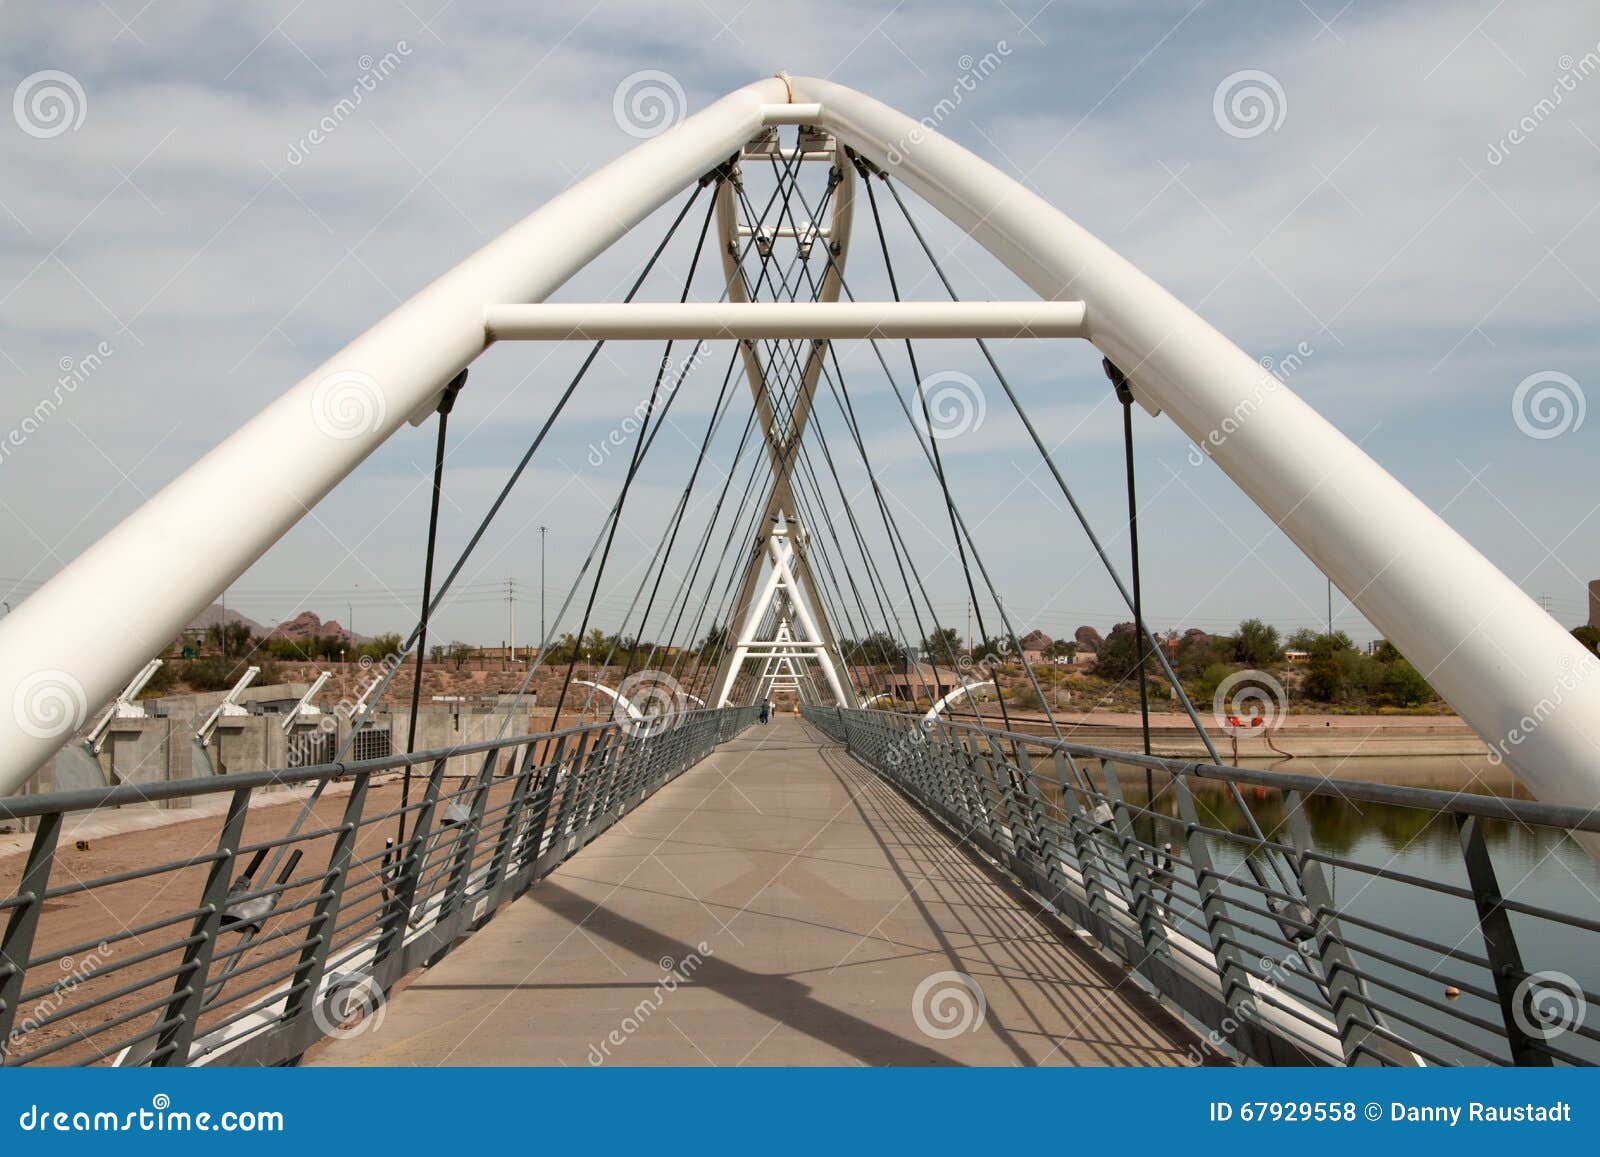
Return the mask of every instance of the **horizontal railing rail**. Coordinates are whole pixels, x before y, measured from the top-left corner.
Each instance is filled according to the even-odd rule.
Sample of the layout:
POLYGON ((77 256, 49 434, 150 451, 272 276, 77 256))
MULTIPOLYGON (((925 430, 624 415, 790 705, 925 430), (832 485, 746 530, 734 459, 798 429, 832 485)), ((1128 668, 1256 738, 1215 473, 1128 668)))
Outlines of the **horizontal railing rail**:
POLYGON ((0 799, 0 819, 35 821, 29 854, 0 864, 0 1059, 6 1064, 290 1064, 321 1038, 354 1031, 364 1017, 375 1017, 400 978, 438 957, 661 787, 752 723, 755 708, 693 711, 645 722, 615 721, 403 755, 318 766, 0 799), (190 803, 195 819, 171 815, 161 829, 163 852, 99 867, 88 841, 72 840, 70 816, 114 807, 190 803))
MULTIPOLYGON (((1560 907, 1550 905, 1532 873, 1577 832, 1600 832, 1597 811, 1525 800, 1212 764, 1111 750, 965 722, 867 710, 809 707, 806 718, 976 846, 1185 1013, 1216 1052, 1269 1064, 1592 1064, 1600 1062, 1600 1025, 1586 1023, 1587 1004, 1600 1000, 1600 903, 1588 885, 1565 890, 1560 907), (1393 829, 1394 839, 1361 841, 1335 823, 1339 810, 1364 809, 1393 829), (1423 871, 1405 858, 1419 840, 1437 853, 1423 871), (1532 846, 1496 865, 1490 835, 1509 847, 1532 846)), ((1593 872, 1592 860, 1571 856, 1578 872, 1593 872)))

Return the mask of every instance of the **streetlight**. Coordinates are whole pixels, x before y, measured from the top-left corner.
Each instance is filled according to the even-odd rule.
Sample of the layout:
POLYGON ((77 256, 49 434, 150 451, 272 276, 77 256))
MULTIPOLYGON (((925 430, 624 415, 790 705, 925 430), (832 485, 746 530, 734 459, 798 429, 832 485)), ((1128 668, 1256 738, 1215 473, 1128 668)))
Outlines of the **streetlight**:
POLYGON ((541 542, 540 553, 540 620, 541 624, 540 635, 542 648, 547 640, 545 612, 545 554, 547 526, 541 524, 538 528, 541 542))

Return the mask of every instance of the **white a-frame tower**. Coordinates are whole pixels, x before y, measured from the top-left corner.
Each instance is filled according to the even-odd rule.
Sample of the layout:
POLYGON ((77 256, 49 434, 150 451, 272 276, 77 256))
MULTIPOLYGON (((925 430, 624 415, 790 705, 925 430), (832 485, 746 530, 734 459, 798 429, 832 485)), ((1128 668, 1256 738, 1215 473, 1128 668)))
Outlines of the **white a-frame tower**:
POLYGON ((830 632, 823 632, 826 621, 821 607, 813 608, 795 570, 804 553, 807 535, 800 526, 778 514, 766 538, 765 553, 769 569, 765 583, 739 619, 740 629, 718 673, 716 706, 729 706, 736 682, 747 662, 755 660, 760 673, 754 684, 757 699, 776 691, 788 691, 803 699, 815 698, 817 690, 812 668, 818 668, 834 700, 841 705, 855 706, 855 699, 841 655, 830 632))

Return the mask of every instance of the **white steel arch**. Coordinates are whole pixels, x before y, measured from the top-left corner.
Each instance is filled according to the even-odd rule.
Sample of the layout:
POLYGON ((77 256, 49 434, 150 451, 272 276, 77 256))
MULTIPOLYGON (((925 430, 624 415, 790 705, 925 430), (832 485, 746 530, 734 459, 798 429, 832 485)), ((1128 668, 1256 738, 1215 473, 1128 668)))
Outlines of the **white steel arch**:
POLYGON ((923 728, 931 726, 950 704, 959 698, 966 697, 985 687, 997 689, 993 680, 987 680, 975 683, 962 683, 932 705, 923 718, 923 728))
POLYGON ((1591 655, 1492 564, 1340 432, 1196 314, 1057 210, 962 147, 869 97, 824 79, 776 78, 744 87, 575 185, 414 297, 274 402, 93 546, 0 622, 0 744, 0 792, 15 791, 75 728, 408 417, 427 415, 445 384, 487 347, 486 307, 541 300, 623 233, 770 124, 803 123, 820 127, 911 187, 1001 260, 1045 300, 1084 300, 1086 336, 1127 374, 1142 405, 1167 414, 1403 652, 1540 799, 1589 805, 1600 798, 1600 685, 1591 655), (204 517, 219 493, 250 493, 253 517, 220 521, 204 517), (288 455, 298 464, 291 477, 278 466, 288 455))

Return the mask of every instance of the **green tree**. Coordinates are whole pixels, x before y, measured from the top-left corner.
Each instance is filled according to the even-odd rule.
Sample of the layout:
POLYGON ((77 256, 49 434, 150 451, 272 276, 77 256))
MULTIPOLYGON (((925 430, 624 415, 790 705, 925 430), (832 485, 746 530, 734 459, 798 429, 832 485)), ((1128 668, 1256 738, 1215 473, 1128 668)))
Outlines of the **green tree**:
POLYGON ((952 656, 958 656, 966 651, 959 634, 953 627, 943 627, 936 630, 923 639, 922 648, 926 656, 933 662, 949 662, 952 656))
POLYGON ((1576 628, 1572 631, 1573 636, 1592 654, 1600 652, 1600 627, 1587 625, 1576 628))
POLYGON ((1263 667, 1279 661, 1283 655, 1277 629, 1255 617, 1241 622, 1234 640, 1234 660, 1256 667, 1263 667))
POLYGON ((1401 658, 1388 665, 1387 693, 1397 706, 1406 707, 1418 706, 1436 697, 1435 693, 1425 678, 1406 660, 1401 658))
POLYGON ((1129 621, 1115 625, 1099 647, 1094 672, 1096 676, 1118 682, 1136 675, 1139 658, 1138 642, 1134 624, 1129 621))
POLYGON ((1310 653, 1307 674, 1303 687, 1305 697, 1315 702, 1332 704, 1339 700, 1345 688, 1345 673, 1339 662, 1337 651, 1330 646, 1318 645, 1310 653))
POLYGON ((1335 631, 1330 635, 1308 628, 1302 628, 1297 630, 1285 640, 1284 649, 1311 652, 1321 639, 1330 639, 1337 650, 1355 650, 1355 644, 1348 634, 1341 630, 1335 631))
POLYGON ((1070 663, 1074 660, 1078 649, 1077 643, 1070 639, 1058 639, 1053 642, 1045 649, 1045 656, 1050 659, 1063 659, 1070 663))
POLYGON ((976 642, 972 654, 974 661, 995 665, 1002 665, 1016 660, 1018 656, 1009 635, 985 638, 976 642))

